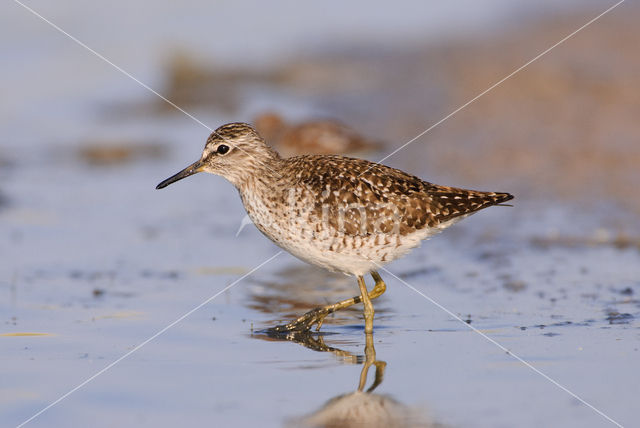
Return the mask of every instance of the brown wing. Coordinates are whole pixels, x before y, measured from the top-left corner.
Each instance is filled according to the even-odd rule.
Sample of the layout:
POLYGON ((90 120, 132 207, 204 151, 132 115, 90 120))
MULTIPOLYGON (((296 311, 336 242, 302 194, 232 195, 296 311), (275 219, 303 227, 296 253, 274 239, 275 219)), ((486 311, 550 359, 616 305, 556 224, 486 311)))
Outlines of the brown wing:
POLYGON ((436 227, 442 223, 496 204, 512 199, 511 195, 506 193, 484 192, 434 185, 396 169, 362 160, 336 156, 302 156, 289 159, 289 163, 297 172, 297 178, 311 192, 315 195, 313 213, 331 227, 343 231, 349 235, 369 235, 377 232, 390 233, 395 231, 403 235, 428 227, 436 227))

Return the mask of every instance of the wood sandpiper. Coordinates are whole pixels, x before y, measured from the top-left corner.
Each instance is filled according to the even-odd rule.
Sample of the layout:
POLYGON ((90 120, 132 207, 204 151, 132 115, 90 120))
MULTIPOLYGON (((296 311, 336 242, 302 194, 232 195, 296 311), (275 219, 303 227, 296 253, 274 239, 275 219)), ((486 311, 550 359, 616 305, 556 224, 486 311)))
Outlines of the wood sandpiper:
POLYGON ((332 155, 306 155, 289 158, 280 157, 249 124, 231 123, 219 127, 209 136, 200 159, 158 185, 157 189, 202 171, 222 176, 237 188, 248 215, 259 230, 276 244, 304 261, 334 271, 356 276, 361 295, 333 304, 315 308, 290 323, 272 328, 272 332, 307 331, 315 324, 319 330, 326 315, 361 302, 364 306, 365 332, 372 332, 374 311, 371 301, 385 292, 386 286, 377 271, 384 265, 402 256, 428 238, 478 210, 510 200, 514 197, 507 193, 475 191, 432 184, 396 169, 364 160, 332 155), (376 282, 372 291, 367 291, 364 278, 368 272, 376 282))

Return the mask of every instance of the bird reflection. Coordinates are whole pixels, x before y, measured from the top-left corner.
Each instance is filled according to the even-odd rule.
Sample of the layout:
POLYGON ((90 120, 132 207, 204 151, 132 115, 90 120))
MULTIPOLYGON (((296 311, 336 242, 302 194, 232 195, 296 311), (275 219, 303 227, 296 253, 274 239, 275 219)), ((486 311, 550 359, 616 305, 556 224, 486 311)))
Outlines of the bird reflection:
POLYGON ((330 399, 314 412, 298 417, 291 418, 285 423, 285 427, 320 428, 382 427, 393 428, 444 428, 443 425, 427 420, 422 412, 404 405, 388 395, 376 394, 372 392, 383 382, 387 362, 377 359, 373 338, 373 334, 365 334, 365 356, 357 355, 326 344, 322 335, 308 332, 292 332, 285 334, 275 334, 265 330, 263 338, 269 340, 283 340, 295 342, 315 351, 332 353, 347 363, 363 364, 355 391, 337 396, 330 399), (366 388, 370 367, 375 367, 374 377, 370 386, 366 388))

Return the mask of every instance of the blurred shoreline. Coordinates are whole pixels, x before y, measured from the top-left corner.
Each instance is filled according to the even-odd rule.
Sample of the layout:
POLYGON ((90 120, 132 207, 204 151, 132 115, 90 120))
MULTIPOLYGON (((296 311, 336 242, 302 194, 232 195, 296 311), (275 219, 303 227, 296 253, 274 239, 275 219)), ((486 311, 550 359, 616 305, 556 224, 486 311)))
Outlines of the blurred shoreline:
MULTIPOLYGON (((640 115, 635 71, 640 70, 640 57, 636 55, 635 28, 640 8, 631 5, 622 13, 614 13, 597 21, 438 126, 385 162, 432 180, 482 188, 507 187, 522 200, 531 199, 556 204, 576 204, 592 210, 610 203, 636 217, 640 214, 640 198, 630 197, 640 180, 640 145, 636 118, 640 115)), ((472 40, 441 40, 421 48, 344 50, 305 55, 266 70, 214 67, 183 52, 177 52, 167 64, 165 92, 188 108, 209 108, 240 120, 251 121, 257 114, 272 110, 284 114, 285 119, 303 120, 318 117, 338 119, 357 131, 386 143, 379 152, 367 156, 373 160, 381 159, 588 21, 594 12, 524 20, 521 25, 472 40)), ((157 109, 172 109, 160 100, 154 100, 157 109)))

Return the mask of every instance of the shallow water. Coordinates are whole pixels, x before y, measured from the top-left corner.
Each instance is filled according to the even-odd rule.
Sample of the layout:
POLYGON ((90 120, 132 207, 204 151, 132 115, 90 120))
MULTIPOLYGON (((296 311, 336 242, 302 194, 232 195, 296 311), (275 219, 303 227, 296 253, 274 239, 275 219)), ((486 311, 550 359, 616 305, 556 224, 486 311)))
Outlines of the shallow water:
MULTIPOLYGON (((388 270, 464 320, 457 320, 389 274, 382 272, 390 290, 375 303, 377 311, 374 344, 378 359, 387 363, 383 381, 375 392, 411 409, 415 424, 443 424, 447 426, 606 426, 604 419, 469 328, 473 326, 622 424, 632 425, 640 380, 637 369, 640 307, 640 254, 636 249, 540 247, 524 239, 531 227, 531 211, 518 205, 514 209, 496 208, 476 215, 435 238, 409 256, 389 266, 388 270)), ((2 417, 6 424, 17 424, 143 342, 279 251, 251 225, 234 237, 244 212, 232 187, 212 176, 195 177, 161 192, 148 191, 164 171, 171 171, 172 160, 93 171, 91 182, 77 183, 85 166, 67 165, 63 173, 42 167, 13 173, 14 203, 1 212, 4 226, 2 279, 3 355, 2 417), (21 197, 47 188, 40 198, 21 197), (16 178, 29 173, 29 181, 16 178)), ((326 321, 321 339, 332 351, 320 352, 293 342, 273 341, 259 331, 316 305, 351 296, 358 290, 354 280, 311 268, 283 253, 34 420, 31 425, 158 425, 191 424, 279 426, 313 413, 334 397, 357 390, 365 342, 359 311, 345 311, 326 321)))
MULTIPOLYGON (((41 35, 49 32, 15 11, 16 22, 8 27, 14 33, 25 21, 21 57, 29 64, 52 65, 61 86, 39 81, 7 96, 17 103, 2 120, 6 131, 0 149, 0 359, 0 425, 16 426, 67 393, 74 392, 33 420, 26 426, 166 426, 187 425, 240 426, 327 425, 342 415, 354 415, 361 423, 374 414, 380 426, 465 427, 614 426, 611 422, 552 382, 557 382, 622 425, 633 426, 637 419, 636 401, 640 393, 640 250, 636 240, 619 241, 617 231, 637 229, 637 215, 610 205, 593 210, 569 197, 560 202, 529 198, 526 189, 515 188, 514 208, 493 208, 477 214, 446 231, 381 273, 389 288, 376 302, 375 335, 366 338, 359 309, 343 311, 326 320, 321 333, 296 340, 277 340, 262 331, 318 305, 356 295, 356 280, 312 268, 281 251, 250 225, 238 232, 245 214, 235 190, 221 178, 199 175, 158 192, 154 185, 198 157, 207 131, 182 116, 148 111, 129 116, 127 106, 153 103, 123 78, 67 44, 67 39, 51 39, 51 51, 40 52, 41 35), (361 371, 367 362, 378 362, 369 369, 367 382, 361 382, 361 371), (520 357, 553 380, 546 379, 514 357, 520 357), (81 72, 74 79, 60 79, 74 67, 81 72), (54 53, 68 55, 67 63, 53 61, 54 53), (116 151, 85 150, 119 147, 116 151)), ((300 97, 266 85, 241 94, 238 116, 243 119, 268 104, 286 111, 316 111, 318 105, 335 106, 337 115, 370 96, 378 103, 381 95, 364 91, 337 95, 320 84, 315 105, 303 104, 300 97)), ((158 42, 157 34, 118 52, 149 80, 162 80, 135 47, 158 42)), ((393 164, 432 179, 421 158, 402 155, 393 164)), ((215 124, 237 118, 211 105, 194 109, 215 124)), ((79 30, 77 16, 70 12, 63 23, 79 30)), ((285 32, 267 41, 274 46, 292 37, 285 32)), ((17 67, 7 68, 5 82, 16 78, 17 67)), ((401 96, 403 103, 419 105, 422 101, 401 96)), ((364 113, 381 114, 374 106, 364 113)), ((31 67, 24 81, 36 74, 31 67)), ((154 12, 166 18, 166 9, 154 12)))

